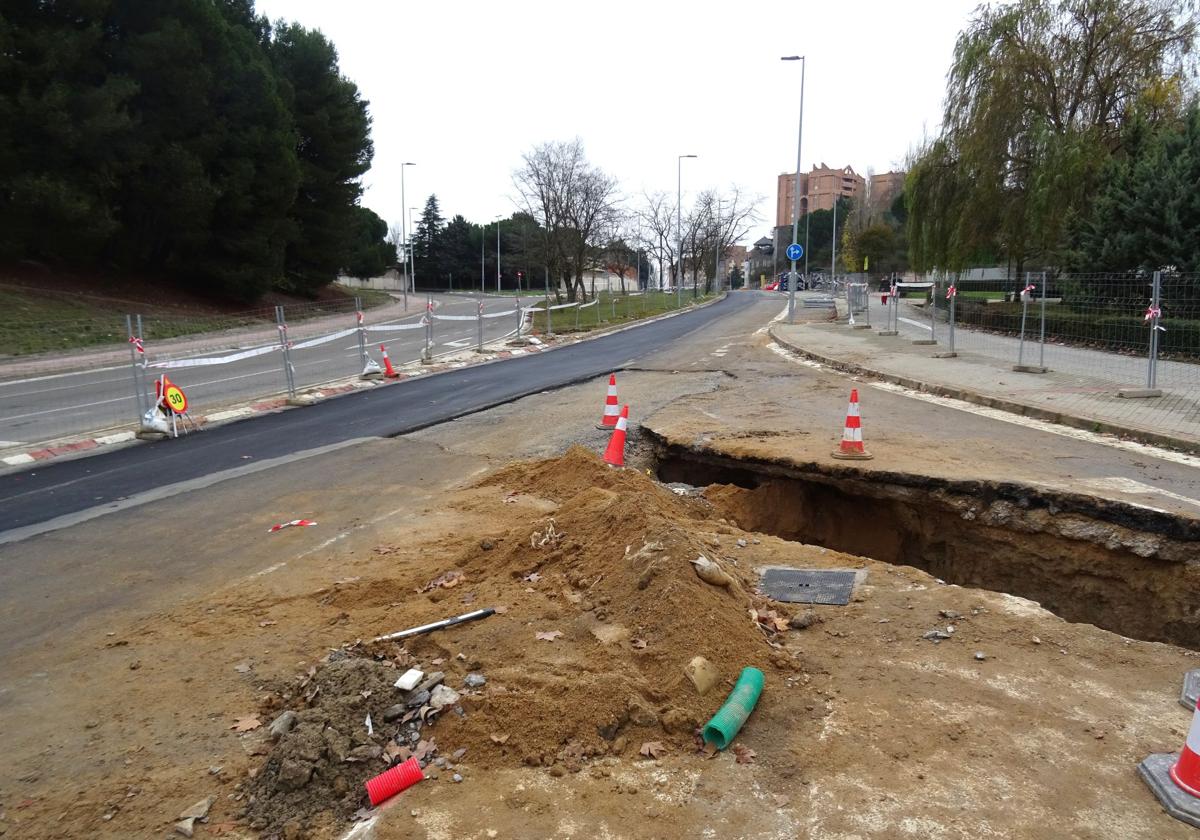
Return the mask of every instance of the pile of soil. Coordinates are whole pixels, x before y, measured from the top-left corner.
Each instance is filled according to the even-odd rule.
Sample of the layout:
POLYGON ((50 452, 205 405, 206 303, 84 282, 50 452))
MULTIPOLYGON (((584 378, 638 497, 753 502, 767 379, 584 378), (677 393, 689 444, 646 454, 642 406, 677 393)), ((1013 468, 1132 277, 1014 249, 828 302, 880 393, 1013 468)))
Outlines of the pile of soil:
POLYGON ((339 819, 349 818, 363 803, 363 782, 386 767, 384 748, 396 731, 396 727, 373 727, 373 734, 366 729, 366 716, 383 723, 385 710, 397 701, 393 684, 398 675, 392 664, 354 656, 342 656, 326 662, 290 688, 280 687, 282 697, 296 696, 295 724, 279 739, 252 783, 253 798, 246 812, 251 828, 265 832, 265 836, 299 835, 314 814, 330 811, 339 819))
POLYGON ((450 552, 438 582, 417 580, 398 563, 395 585, 374 597, 402 598, 405 621, 415 625, 490 605, 498 609, 491 618, 395 643, 362 646, 359 657, 322 665, 299 698, 320 690, 298 714, 298 725, 275 746, 255 785, 255 801, 248 812, 254 827, 283 834, 324 810, 347 818, 365 803, 362 782, 408 754, 389 744, 413 747, 414 723, 384 722, 383 712, 403 694, 392 686, 400 666, 445 672, 445 684, 461 693, 461 701, 420 730, 419 738, 438 745, 422 757, 444 772, 451 755, 459 773, 516 765, 546 766, 553 775, 579 771, 589 759, 611 755, 635 756, 646 742, 658 742, 664 752, 697 750, 697 730, 717 709, 744 666, 798 670, 802 665, 770 640, 750 614, 764 603, 753 591, 757 576, 735 558, 740 531, 715 515, 705 500, 680 496, 635 470, 615 470, 578 446, 557 458, 513 465, 484 480, 478 487, 558 502, 556 509, 514 503, 510 528, 450 552), (718 684, 701 696, 684 671, 697 655, 709 660, 721 673, 718 684), (727 587, 701 581, 691 561, 702 555, 719 563, 732 579, 727 587), (363 722, 370 710, 376 735, 368 735, 363 722), (468 673, 485 677, 484 685, 465 683, 468 673))

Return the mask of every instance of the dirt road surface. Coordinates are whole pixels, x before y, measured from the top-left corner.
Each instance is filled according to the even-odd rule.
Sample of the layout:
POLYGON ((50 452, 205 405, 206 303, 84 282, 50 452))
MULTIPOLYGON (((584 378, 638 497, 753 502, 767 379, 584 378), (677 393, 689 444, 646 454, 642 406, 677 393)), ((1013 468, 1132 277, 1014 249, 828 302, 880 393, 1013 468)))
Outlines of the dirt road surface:
POLYGON ((439 838, 541 837, 950 838, 1187 838, 1195 831, 1164 814, 1133 769, 1146 754, 1180 748, 1191 716, 1177 701, 1182 674, 1197 663, 1185 593, 1192 592, 1199 475, 1189 460, 1113 446, 869 388, 776 353, 760 330, 779 308, 768 299, 622 372, 618 387, 634 418, 628 468, 618 472, 579 448, 600 452, 601 380, 552 391, 395 439, 371 439, 4 547, 4 561, 35 569, 0 599, 0 710, 7 746, 0 760, 0 828, 7 837, 165 837, 190 804, 216 797, 196 836, 439 838), (757 569, 770 564, 865 571, 849 605, 805 608, 768 602, 756 594, 757 569), (693 737, 746 665, 766 673, 762 700, 730 750, 706 756, 693 737), (386 714, 403 697, 389 682, 408 666, 439 672, 460 697, 418 730, 386 714), (419 749, 432 776, 356 822, 362 780, 419 749), (871 462, 832 462, 850 387, 860 385, 871 462), (371 637, 489 605, 498 615, 399 644, 369 644, 371 637), (701 696, 682 671, 699 654, 717 666, 719 686, 701 696), (701 582, 688 562, 703 552, 734 578, 727 589, 701 582), (266 726, 286 708, 298 712, 297 726, 274 744, 266 726), (749 611, 796 619, 802 629, 764 629, 749 611), (676 494, 646 471, 710 487, 676 494), (1074 623, 1012 593, 1029 586, 1074 623), (267 534, 269 525, 302 517, 318 524, 267 534))

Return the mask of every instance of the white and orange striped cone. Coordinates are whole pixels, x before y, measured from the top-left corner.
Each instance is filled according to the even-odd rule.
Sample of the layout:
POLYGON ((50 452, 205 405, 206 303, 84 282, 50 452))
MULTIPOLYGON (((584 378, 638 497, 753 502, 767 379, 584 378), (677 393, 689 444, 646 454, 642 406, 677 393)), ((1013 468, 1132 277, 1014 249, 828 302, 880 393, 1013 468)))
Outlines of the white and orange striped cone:
POLYGON ((603 430, 610 430, 614 428, 618 421, 619 407, 615 374, 610 374, 605 403, 601 421, 597 424, 597 428, 603 430))
POLYGON ((627 435, 628 405, 623 405, 603 459, 609 466, 624 467, 624 453, 627 435))
POLYGON ((1182 750, 1178 755, 1168 753, 1152 754, 1140 763, 1137 768, 1139 775, 1150 788, 1168 814, 1193 826, 1200 827, 1200 704, 1194 711, 1191 725, 1182 750))
POLYGON ((852 389, 841 442, 838 449, 832 453, 833 457, 843 459, 866 460, 874 457, 864 449, 857 389, 852 389))
POLYGON ((380 349, 384 361, 385 369, 384 374, 386 378, 398 378, 398 374, 394 369, 390 361, 386 348, 384 344, 380 344, 380 349))

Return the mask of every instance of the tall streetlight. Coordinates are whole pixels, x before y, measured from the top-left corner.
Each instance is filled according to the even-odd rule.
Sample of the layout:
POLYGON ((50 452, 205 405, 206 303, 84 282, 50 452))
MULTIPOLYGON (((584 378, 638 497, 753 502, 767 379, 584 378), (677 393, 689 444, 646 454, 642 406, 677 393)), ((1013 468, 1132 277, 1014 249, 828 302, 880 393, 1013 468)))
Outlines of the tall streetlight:
MULTIPOLYGON (((410 235, 409 240, 409 251, 412 261, 412 269, 410 275, 413 293, 415 294, 415 246, 410 235)), ((413 216, 419 208, 409 207, 409 221, 411 226, 413 216)))
MULTIPOLYGON (((405 168, 417 165, 413 162, 402 162, 401 167, 402 209, 401 231, 402 247, 405 259, 405 276, 404 305, 407 310, 407 296, 409 288, 410 275, 409 254, 407 246, 408 238, 407 232, 408 230, 407 221, 405 215, 406 211, 405 184, 405 168)), ((413 289, 415 293, 415 284, 413 289)))
MULTIPOLYGON (((780 59, 786 61, 801 61, 801 67, 800 108, 797 147, 797 159, 794 188, 793 215, 793 228, 792 243, 798 242, 798 229, 800 200, 802 135, 803 122, 804 88, 806 65, 806 58, 802 56, 785 56, 780 59)), ((789 292, 788 315, 789 324, 794 324, 795 300, 796 288, 798 284, 796 259, 791 259, 791 271, 789 277, 789 292)))
POLYGON ((496 270, 496 286, 497 294, 501 293, 501 277, 500 254, 500 223, 504 217, 498 217, 493 220, 496 225, 496 257, 497 261, 496 270))
POLYGON ((682 307, 681 294, 683 275, 683 244, 682 211, 681 172, 682 159, 689 158, 693 159, 699 156, 692 154, 678 155, 677 164, 677 212, 678 242, 679 246, 678 255, 677 294, 677 309, 682 307))

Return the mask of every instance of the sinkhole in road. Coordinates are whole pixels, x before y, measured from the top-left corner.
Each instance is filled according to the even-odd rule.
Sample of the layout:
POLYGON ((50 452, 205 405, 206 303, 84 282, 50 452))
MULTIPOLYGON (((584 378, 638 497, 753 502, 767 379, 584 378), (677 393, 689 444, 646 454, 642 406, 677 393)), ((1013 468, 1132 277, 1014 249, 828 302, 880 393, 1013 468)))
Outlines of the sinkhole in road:
POLYGON ((1119 502, 1011 482, 955 481, 895 472, 866 472, 840 465, 806 464, 730 458, 698 447, 670 446, 651 434, 659 480, 699 486, 718 512, 744 529, 921 569, 949 583, 1008 593, 1035 601, 1067 621, 1088 623, 1130 637, 1200 649, 1200 567, 1197 563, 1200 529, 1194 520, 1119 502))

